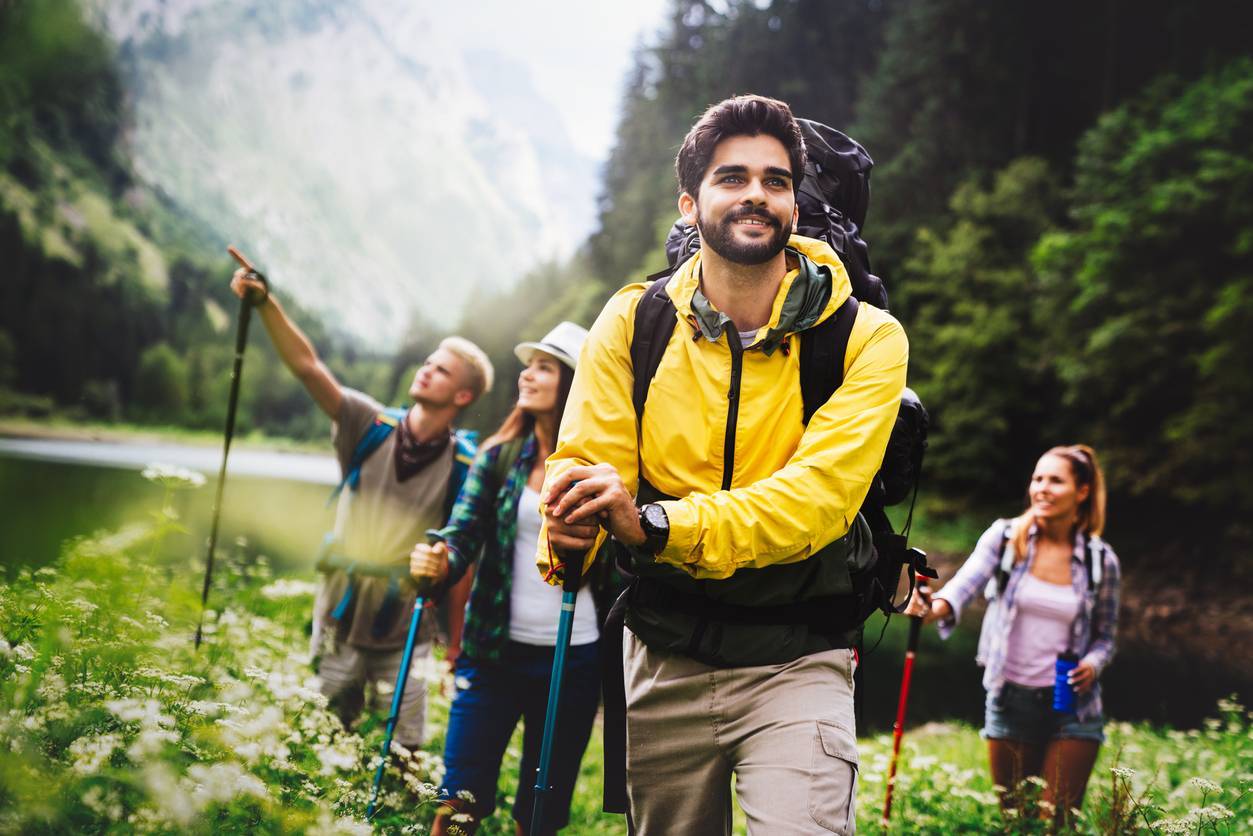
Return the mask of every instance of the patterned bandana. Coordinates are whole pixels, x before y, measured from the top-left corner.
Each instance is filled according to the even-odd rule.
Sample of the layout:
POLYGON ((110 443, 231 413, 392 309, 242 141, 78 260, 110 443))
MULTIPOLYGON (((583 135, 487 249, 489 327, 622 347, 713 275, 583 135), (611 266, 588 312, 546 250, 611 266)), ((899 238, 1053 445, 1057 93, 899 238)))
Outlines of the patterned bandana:
POLYGON ((418 474, 433 461, 438 458, 453 439, 451 430, 426 442, 419 442, 408 429, 407 417, 397 424, 397 435, 394 451, 395 468, 398 482, 403 482, 418 474))

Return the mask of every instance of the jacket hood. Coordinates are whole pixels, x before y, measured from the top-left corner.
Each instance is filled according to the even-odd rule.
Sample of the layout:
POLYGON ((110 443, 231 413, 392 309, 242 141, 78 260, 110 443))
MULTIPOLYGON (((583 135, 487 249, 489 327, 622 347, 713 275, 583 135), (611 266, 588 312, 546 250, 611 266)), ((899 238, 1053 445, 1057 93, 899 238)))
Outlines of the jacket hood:
MULTIPOLYGON (((844 266, 829 245, 822 241, 792 234, 787 245, 789 267, 776 296, 769 321, 757 331, 753 344, 759 344, 768 355, 789 335, 811 328, 833 314, 851 294, 851 284, 844 266)), ((713 309, 700 288, 700 255, 699 251, 678 269, 667 285, 667 291, 682 318, 701 330, 708 340, 717 340, 728 326, 729 318, 713 309)))

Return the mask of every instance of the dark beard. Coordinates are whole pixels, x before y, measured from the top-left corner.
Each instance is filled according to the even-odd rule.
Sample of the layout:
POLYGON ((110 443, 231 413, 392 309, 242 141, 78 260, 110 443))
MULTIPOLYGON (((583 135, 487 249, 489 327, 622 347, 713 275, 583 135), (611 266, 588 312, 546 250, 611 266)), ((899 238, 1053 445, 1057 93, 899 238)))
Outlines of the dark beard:
POLYGON ((702 241, 721 257, 730 262, 746 266, 756 266, 770 261, 784 249, 790 237, 790 229, 764 211, 748 210, 728 214, 712 229, 708 229, 698 214, 697 225, 702 241), (763 241, 747 244, 741 243, 735 240, 732 226, 735 221, 745 217, 758 218, 774 226, 774 235, 763 241))

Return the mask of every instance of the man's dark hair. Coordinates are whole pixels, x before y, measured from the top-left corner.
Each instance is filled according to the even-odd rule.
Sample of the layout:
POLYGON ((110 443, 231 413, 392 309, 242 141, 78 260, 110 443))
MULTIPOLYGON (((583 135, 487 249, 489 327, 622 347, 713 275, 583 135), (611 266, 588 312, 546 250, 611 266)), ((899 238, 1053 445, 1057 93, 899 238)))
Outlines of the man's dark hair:
POLYGON ((767 135, 778 139, 787 151, 791 166, 794 192, 798 190, 802 179, 805 160, 805 148, 800 129, 789 107, 785 102, 757 95, 743 95, 727 99, 708 108, 687 134, 676 158, 675 165, 680 191, 697 198, 700 184, 718 143, 729 137, 767 135))

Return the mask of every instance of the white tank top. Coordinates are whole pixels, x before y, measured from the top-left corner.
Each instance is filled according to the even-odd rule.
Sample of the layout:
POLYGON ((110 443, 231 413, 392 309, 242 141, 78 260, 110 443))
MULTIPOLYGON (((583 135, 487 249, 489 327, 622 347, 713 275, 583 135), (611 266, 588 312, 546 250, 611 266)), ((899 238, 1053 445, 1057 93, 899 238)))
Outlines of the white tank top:
MULTIPOLYGON (((555 646, 562 598, 562 588, 545 583, 536 567, 536 550, 541 527, 539 493, 525 486, 518 504, 517 529, 514 547, 509 634, 513 641, 530 645, 555 646)), ((594 599, 589 588, 585 586, 580 588, 577 596, 571 643, 575 646, 593 643, 598 637, 594 599)))
POLYGON ((1003 674, 1008 681, 1027 687, 1044 687, 1053 685, 1056 656, 1068 649, 1071 627, 1079 611, 1080 601, 1071 584, 1056 584, 1043 581, 1026 572, 1016 590, 1016 615, 1010 631, 1003 674))

